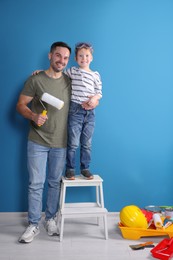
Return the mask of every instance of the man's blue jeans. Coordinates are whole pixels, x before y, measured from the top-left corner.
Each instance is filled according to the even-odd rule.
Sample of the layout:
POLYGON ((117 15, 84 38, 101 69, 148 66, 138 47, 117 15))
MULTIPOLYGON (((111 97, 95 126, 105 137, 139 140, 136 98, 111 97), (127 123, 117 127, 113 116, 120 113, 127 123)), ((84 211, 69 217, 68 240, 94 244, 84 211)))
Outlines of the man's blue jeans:
POLYGON ((29 205, 28 214, 28 221, 33 224, 37 224, 41 218, 42 208, 42 198, 45 180, 46 180, 46 171, 47 173, 48 188, 46 210, 45 212, 46 220, 55 217, 59 206, 59 200, 61 179, 64 168, 66 157, 66 148, 51 148, 43 146, 31 141, 28 141, 27 154, 29 177, 28 201, 29 205))
POLYGON ((67 163, 66 168, 68 169, 75 170, 76 152, 76 151, 80 143, 80 168, 81 170, 85 169, 89 169, 89 167, 91 159, 91 151, 92 137, 94 132, 95 122, 95 111, 94 109, 90 110, 87 110, 83 109, 81 105, 73 102, 71 102, 70 105, 68 121, 68 136, 67 157, 67 163))

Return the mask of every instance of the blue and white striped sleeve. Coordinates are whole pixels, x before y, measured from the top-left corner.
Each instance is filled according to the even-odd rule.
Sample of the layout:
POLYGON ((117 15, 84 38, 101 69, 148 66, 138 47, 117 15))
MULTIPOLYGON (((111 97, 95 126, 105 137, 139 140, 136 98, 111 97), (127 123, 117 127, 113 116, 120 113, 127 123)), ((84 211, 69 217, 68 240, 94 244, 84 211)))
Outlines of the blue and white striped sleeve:
POLYGON ((102 83, 100 74, 97 72, 95 72, 95 93, 100 95, 101 98, 102 96, 102 83))

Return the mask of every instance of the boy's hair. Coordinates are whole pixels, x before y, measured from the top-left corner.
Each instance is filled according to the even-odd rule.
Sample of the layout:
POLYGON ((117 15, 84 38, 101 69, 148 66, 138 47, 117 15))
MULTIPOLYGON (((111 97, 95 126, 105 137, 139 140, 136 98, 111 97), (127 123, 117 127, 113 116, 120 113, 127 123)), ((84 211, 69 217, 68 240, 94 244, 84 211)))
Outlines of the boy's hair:
POLYGON ((80 42, 76 44, 75 47, 75 55, 77 55, 78 51, 79 50, 83 48, 88 49, 90 50, 91 54, 92 54, 94 50, 93 49, 92 45, 90 43, 86 42, 80 42))
POLYGON ((56 48, 57 47, 64 47, 68 49, 71 55, 71 48, 67 43, 63 42, 58 41, 60 42, 55 42, 51 45, 50 52, 52 53, 56 48))

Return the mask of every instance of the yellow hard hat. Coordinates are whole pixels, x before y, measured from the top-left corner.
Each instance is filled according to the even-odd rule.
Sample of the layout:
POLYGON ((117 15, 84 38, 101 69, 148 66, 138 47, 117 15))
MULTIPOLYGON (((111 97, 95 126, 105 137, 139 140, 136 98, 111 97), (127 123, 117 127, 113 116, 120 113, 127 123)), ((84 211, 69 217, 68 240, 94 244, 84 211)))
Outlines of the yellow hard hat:
POLYGON ((134 205, 128 205, 121 209, 120 214, 120 220, 123 225, 127 227, 142 228, 143 228, 147 229, 148 225, 147 220, 144 215, 140 208, 134 205))

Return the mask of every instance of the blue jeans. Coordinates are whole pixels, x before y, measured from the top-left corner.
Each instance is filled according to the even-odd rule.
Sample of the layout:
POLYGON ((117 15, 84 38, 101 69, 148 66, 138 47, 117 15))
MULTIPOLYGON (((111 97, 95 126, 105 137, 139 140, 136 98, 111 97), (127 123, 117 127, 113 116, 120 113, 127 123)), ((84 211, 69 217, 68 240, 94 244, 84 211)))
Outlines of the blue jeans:
POLYGON ((28 221, 33 224, 37 224, 41 218, 42 208, 42 198, 45 180, 46 180, 46 172, 48 169, 47 178, 48 182, 47 201, 45 215, 47 220, 55 216, 57 212, 59 206, 59 202, 61 179, 64 168, 66 156, 66 148, 51 148, 43 146, 31 141, 28 141, 27 154, 29 177, 28 201, 29 205, 28 214, 28 221))
POLYGON ((92 137, 94 132, 95 122, 95 111, 94 109, 90 110, 87 110, 83 109, 81 105, 73 102, 71 102, 70 105, 68 121, 68 135, 67 156, 67 163, 66 168, 68 169, 75 170, 75 166, 76 152, 79 145, 80 143, 80 168, 81 170, 85 169, 89 169, 90 162, 91 160, 91 151, 92 137))

